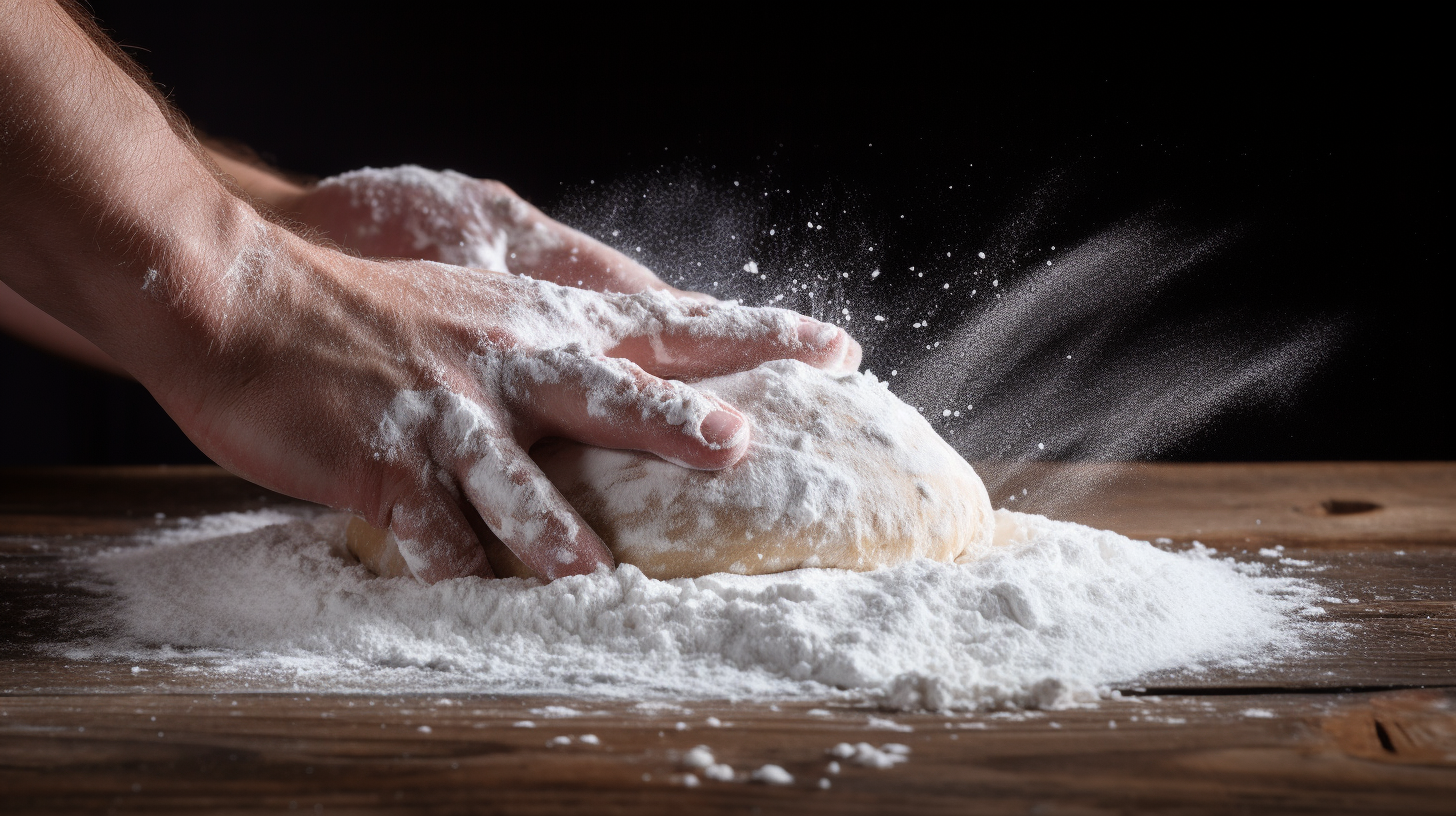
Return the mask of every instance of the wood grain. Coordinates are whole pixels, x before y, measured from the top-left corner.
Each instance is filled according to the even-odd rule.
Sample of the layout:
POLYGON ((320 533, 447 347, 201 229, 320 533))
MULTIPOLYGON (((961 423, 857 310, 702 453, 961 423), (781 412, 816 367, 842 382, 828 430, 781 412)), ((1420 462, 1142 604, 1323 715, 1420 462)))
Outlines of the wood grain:
POLYGON ((583 716, 552 720, 531 712, 561 700, 263 695, 147 695, 25 696, 0 699, 0 787, 12 812, 30 809, 151 811, 206 808, 402 812, 623 813, 697 812, 980 813, 1168 811, 1221 814, 1230 810, 1381 813, 1448 813, 1456 796, 1456 695, 1441 691, 1371 694, 1267 695, 1112 701, 1093 709, 948 718, 930 715, 892 716, 901 732, 867 726, 883 713, 833 707, 814 717, 808 704, 696 704, 681 710, 645 714, 624 704, 591 704, 583 716), (840 742, 901 743, 911 748, 908 762, 885 770, 843 762, 838 773, 829 770, 830 749, 840 742), (735 781, 700 780, 688 788, 683 754, 702 743, 735 770, 735 781), (750 773, 769 762, 793 774, 793 784, 781 787, 748 781, 750 773))
POLYGON ((1449 463, 1323 463, 1079 464, 981 465, 989 483, 997 483, 994 504, 1115 530, 1131 537, 1148 540, 1159 537, 1219 544, 1247 544, 1259 547, 1294 544, 1313 547, 1402 547, 1410 543, 1456 544, 1456 467, 1449 463), (1006 499, 1017 494, 1022 506, 1006 499))
POLYGON ((997 503, 1107 527, 1177 549, 1196 539, 1233 556, 1317 580, 1338 603, 1327 603, 1328 617, 1347 626, 1345 637, 1316 644, 1297 664, 1143 678, 1097 707, 1065 711, 984 713, 971 716, 909 715, 827 704, 696 702, 652 710, 620 702, 485 696, 296 694, 281 677, 225 687, 179 665, 140 665, 85 657, 66 645, 84 643, 105 603, 79 580, 76 559, 143 527, 169 527, 179 516, 296 504, 211 468, 20 470, 0 474, 0 811, 13 812, 264 810, 472 813, 746 813, 1058 813, 1151 812, 1452 813, 1456 785, 1456 464, 1294 464, 985 466, 997 503), (885 770, 849 764, 830 774, 826 751, 838 742, 909 745, 909 762, 885 770), (683 752, 702 743, 736 771, 736 780, 687 786, 683 752), (748 780, 747 774, 766 763, 784 766, 795 780, 782 788, 748 780), (1308 566, 1281 566, 1258 550, 1276 546, 1308 566), (546 705, 583 710, 569 719, 543 716, 546 705), (870 717, 893 720, 899 731, 872 726, 870 717))

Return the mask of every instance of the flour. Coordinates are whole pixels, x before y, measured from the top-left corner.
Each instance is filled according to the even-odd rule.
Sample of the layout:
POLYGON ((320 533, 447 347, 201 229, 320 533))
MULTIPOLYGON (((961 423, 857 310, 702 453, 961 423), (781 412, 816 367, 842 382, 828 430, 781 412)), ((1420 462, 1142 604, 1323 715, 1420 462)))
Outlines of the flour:
POLYGON ((556 248, 561 242, 539 222, 532 223, 526 204, 499 186, 484 185, 456 171, 437 172, 413 165, 390 168, 363 168, 319 181, 319 190, 345 194, 353 206, 369 213, 369 219, 360 219, 354 227, 355 234, 344 237, 355 245, 366 246, 379 225, 398 221, 413 241, 413 256, 438 260, 444 263, 503 272, 508 271, 508 251, 531 255, 523 261, 533 264, 540 252, 556 248))
POLYGON ((1054 478, 1029 463, 1043 461, 1134 461, 1185 456, 1192 437, 1205 435, 1228 410, 1249 411, 1288 404, 1341 343, 1346 321, 1319 309, 1275 321, 1259 312, 1256 299, 1234 310, 1189 310, 1226 250, 1242 240, 1238 229, 1190 228, 1190 220, 1165 206, 1117 221, 1089 220, 1074 200, 1084 194, 1055 174, 1003 213, 926 207, 915 214, 880 211, 874 190, 849 191, 838 178, 817 189, 780 190, 775 159, 765 157, 764 176, 743 182, 749 196, 686 163, 571 192, 555 208, 556 216, 626 252, 680 288, 787 308, 845 326, 864 347, 866 368, 892 374, 895 393, 924 410, 933 427, 977 469, 994 496, 1030 484, 1038 510, 1053 514, 1078 502, 1098 481, 1093 469, 1067 468, 1054 478), (918 220, 914 241, 899 227, 907 217, 918 220), (962 247, 947 258, 939 246, 962 247))
POLYGON ((907 761, 911 751, 909 747, 898 743, 888 743, 877 748, 870 743, 862 742, 853 745, 842 742, 830 749, 827 754, 864 766, 880 769, 887 769, 907 761))
POLYGON ((780 766, 775 764, 765 764, 753 772, 750 778, 754 781, 772 785, 792 785, 794 780, 793 776, 780 766))
POLYGON ((999 510, 996 523, 1007 544, 984 559, 962 566, 921 560, 866 574, 813 568, 762 577, 719 574, 695 579, 651 580, 631 566, 553 581, 455 579, 428 586, 409 579, 377 580, 339 555, 343 518, 332 514, 256 528, 272 518, 245 513, 199 523, 215 537, 119 549, 91 562, 112 600, 109 639, 94 650, 134 659, 204 662, 219 681, 265 675, 304 689, 467 691, 647 700, 800 698, 856 700, 903 709, 968 709, 1011 706, 1058 706, 1093 700, 1110 686, 1157 671, 1272 659, 1301 647, 1299 611, 1316 590, 1295 579, 1270 577, 1201 548, 1175 554, 1105 531, 999 510))
POLYGON ((685 753, 681 762, 687 767, 701 770, 714 765, 716 760, 709 746, 699 745, 685 753))
POLYGON ((163 546, 183 544, 231 535, 246 533, 266 527, 300 521, 300 514, 271 509, 265 509, 246 512, 228 512, 193 518, 180 519, 174 526, 141 533, 139 537, 154 544, 163 546))

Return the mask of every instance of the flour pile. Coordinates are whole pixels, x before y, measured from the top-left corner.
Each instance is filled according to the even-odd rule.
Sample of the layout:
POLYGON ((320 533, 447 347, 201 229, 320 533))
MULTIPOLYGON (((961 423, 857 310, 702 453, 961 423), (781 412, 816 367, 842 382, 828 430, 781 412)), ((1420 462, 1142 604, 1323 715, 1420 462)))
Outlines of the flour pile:
POLYGON ((93 566, 114 598, 111 641, 97 650, 134 657, 206 662, 223 675, 286 674, 296 687, 341 690, 439 690, 592 696, 614 698, 830 698, 863 700, 905 709, 968 709, 1011 705, 1048 707, 1093 699, 1111 683, 1128 682, 1155 671, 1266 660, 1300 648, 1301 611, 1316 589, 1302 581, 1261 575, 1259 565, 1240 565, 1200 547, 1174 554, 1110 532, 999 510, 997 533, 1010 541, 986 559, 962 566, 920 561, 870 573, 809 569, 766 576, 713 575, 696 579, 652 580, 631 566, 546 583, 516 579, 458 579, 427 586, 408 579, 378 580, 339 554, 344 520, 336 514, 275 524, 278 517, 239 513, 195 527, 200 538, 119 549, 94 559, 93 566))

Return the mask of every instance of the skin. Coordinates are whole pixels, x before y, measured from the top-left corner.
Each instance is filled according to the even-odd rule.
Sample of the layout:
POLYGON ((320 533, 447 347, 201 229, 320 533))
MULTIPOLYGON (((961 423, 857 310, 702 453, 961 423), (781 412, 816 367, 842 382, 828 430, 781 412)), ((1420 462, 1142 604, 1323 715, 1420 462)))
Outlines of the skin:
POLYGON ((0 307, 12 327, 29 314, 29 333, 140 380, 201 449, 229 470, 276 491, 358 513, 375 526, 390 528, 418 576, 427 581, 490 573, 475 532, 482 521, 543 577, 585 573, 612 562, 602 542, 543 478, 525 452, 544 436, 564 436, 592 444, 646 450, 693 468, 725 468, 743 455, 750 436, 742 415, 677 381, 750 368, 766 360, 792 358, 825 368, 857 368, 860 348, 840 329, 786 312, 631 293, 672 289, 613 250, 546 218, 496 182, 468 180, 465 206, 444 220, 436 246, 449 247, 450 230, 495 230, 511 243, 550 234, 518 252, 517 265, 496 273, 427 261, 364 259, 304 238, 276 222, 279 212, 314 227, 313 233, 371 256, 407 256, 420 243, 405 223, 385 223, 364 242, 356 225, 369 215, 328 185, 305 188, 226 157, 210 156, 62 7, 40 0, 0 0, 0 281, 0 307), (559 289, 551 279, 593 287, 600 292, 559 289))
MULTIPOLYGON (((301 185, 271 171, 204 145, 202 158, 213 166, 221 182, 263 211, 300 228, 313 241, 325 241, 362 256, 444 261, 435 245, 420 248, 402 217, 381 222, 353 201, 340 186, 301 185)), ((670 287, 647 268, 608 246, 546 216, 499 181, 472 179, 467 181, 470 196, 480 201, 509 202, 526 213, 526 226, 539 226, 551 235, 557 248, 532 259, 533 263, 509 263, 509 271, 568 286, 578 286, 596 291, 624 293, 656 290, 706 302, 717 302, 710 295, 670 287)), ((53 353, 125 378, 129 374, 91 341, 37 307, 0 281, 0 329, 53 353)), ((441 234, 437 240, 444 244, 470 233, 496 230, 499 225, 481 217, 480 207, 461 207, 449 214, 455 234, 441 234)))

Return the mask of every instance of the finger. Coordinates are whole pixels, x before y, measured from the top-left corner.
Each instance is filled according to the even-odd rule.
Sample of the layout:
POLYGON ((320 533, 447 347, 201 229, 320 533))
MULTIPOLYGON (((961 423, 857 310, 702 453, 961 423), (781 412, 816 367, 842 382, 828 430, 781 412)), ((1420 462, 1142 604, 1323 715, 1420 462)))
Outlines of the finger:
POLYGON ((731 304, 702 304, 650 292, 615 300, 633 328, 607 353, 632 360, 650 373, 665 377, 699 378, 746 370, 771 360, 793 359, 837 373, 857 370, 862 354, 859 344, 840 328, 784 309, 744 307, 731 304))
POLYGON ((477 434, 471 441, 471 455, 463 458, 457 476, 469 500, 492 531, 524 564, 546 581, 568 575, 588 574, 603 566, 610 567, 615 563, 611 552, 513 439, 477 434))
POLYGON ((557 284, 603 292, 630 293, 652 290, 678 291, 663 281, 649 269, 620 252, 587 235, 551 219, 502 183, 485 181, 480 184, 496 215, 496 221, 506 228, 509 250, 507 264, 509 271, 551 281, 557 284))
POLYGON ((472 530, 455 497, 442 488, 438 490, 423 490, 408 496, 393 507, 388 521, 389 535, 385 543, 386 550, 393 544, 411 573, 425 583, 434 583, 444 579, 470 576, 491 577, 492 572, 483 548, 472 530))
POLYGON ((510 271, 554 282, 560 285, 606 293, 630 294, 647 291, 658 291, 703 303, 720 303, 719 299, 707 293, 677 288, 661 279, 650 269, 611 247, 555 222, 549 222, 564 233, 562 246, 534 253, 529 264, 516 258, 509 267, 510 271))
POLYGON ((648 451, 684 467, 707 470, 721 469, 738 461, 749 448, 749 421, 733 407, 714 396, 682 383, 653 376, 629 360, 589 354, 578 347, 541 350, 531 355, 531 365, 522 364, 519 376, 512 377, 511 390, 522 411, 532 414, 539 436, 560 436, 602 447, 648 451), (543 378, 541 371, 552 372, 543 378))
POLYGON ((630 294, 650 290, 679 291, 661 279, 649 269, 626 255, 584 234, 543 216, 542 220, 556 235, 560 243, 556 248, 537 254, 529 268, 510 269, 555 281, 559 284, 598 291, 630 294))
POLYGON ((719 299, 706 293, 689 290, 683 290, 674 288, 670 288, 665 291, 678 297, 696 301, 708 304, 713 304, 722 303, 719 299))

